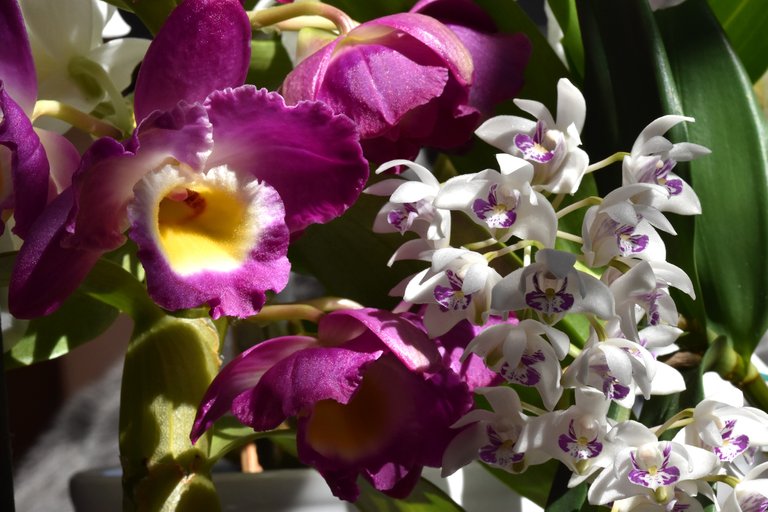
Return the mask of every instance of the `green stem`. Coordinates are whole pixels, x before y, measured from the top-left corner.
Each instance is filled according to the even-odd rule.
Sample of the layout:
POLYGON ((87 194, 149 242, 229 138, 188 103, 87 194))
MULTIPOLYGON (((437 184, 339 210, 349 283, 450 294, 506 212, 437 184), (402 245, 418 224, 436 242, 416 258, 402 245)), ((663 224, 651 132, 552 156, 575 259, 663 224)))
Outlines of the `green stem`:
POLYGON ((585 173, 591 173, 606 167, 616 162, 623 160, 624 157, 631 154, 627 152, 617 152, 612 155, 606 158, 587 167, 585 173))
POLYGON ((52 117, 63 121, 82 131, 98 137, 106 136, 120 139, 121 131, 110 124, 98 119, 75 108, 53 100, 40 100, 36 102, 33 113, 31 117, 33 121, 40 117, 45 116, 52 117))
POLYGON ((527 411, 536 415, 539 416, 546 414, 548 412, 545 410, 532 405, 525 402, 521 402, 521 406, 523 410, 527 411))
POLYGON ((261 10, 249 12, 249 18, 253 29, 259 29, 270 26, 295 18, 302 16, 319 16, 331 21, 342 35, 346 34, 358 25, 342 11, 330 5, 319 2, 311 1, 302 1, 273 7, 261 10))
POLYGON ((261 325, 265 325, 279 321, 286 320, 292 321, 297 320, 306 320, 317 324, 324 314, 320 309, 306 304, 282 304, 280 305, 272 305, 263 307, 261 311, 255 316, 250 318, 249 320, 261 325))
POLYGON ((539 242, 534 240, 524 240, 516 244, 500 249, 496 251, 492 251, 484 254, 485 257, 489 262, 499 257, 509 254, 513 253, 513 252, 526 247, 535 246, 542 249, 543 245, 539 242))
POLYGON ((768 412, 768 386, 762 376, 754 366, 750 363, 747 369, 747 374, 738 387, 742 390, 748 400, 752 405, 768 412))
POLYGON ((69 73, 74 77, 85 77, 93 79, 107 94, 114 109, 115 113, 115 124, 121 129, 124 134, 128 134, 133 130, 134 124, 132 113, 130 111, 121 92, 116 87, 108 74, 101 65, 89 59, 82 57, 75 57, 70 60, 68 67, 69 73))
POLYGON ((682 427, 692 423, 693 419, 692 418, 694 410, 693 408, 687 408, 670 417, 666 422, 653 431, 658 438, 666 431, 670 429, 682 427))
POLYGON ((494 238, 490 238, 483 241, 476 242, 462 245, 464 248, 475 251, 495 244, 500 243, 494 238))
POLYGON ((562 239, 571 241, 576 243, 583 244, 583 238, 579 236, 563 231, 558 230, 556 234, 557 237, 562 239))
POLYGON ((558 220, 566 215, 575 211, 581 208, 589 206, 598 205, 602 203, 602 198, 594 196, 592 196, 576 202, 558 211, 556 215, 558 220))
POLYGON ((735 487, 741 481, 737 477, 728 475, 712 475, 708 476, 702 477, 702 480, 709 482, 720 482, 725 483, 731 487, 735 487))
POLYGON ((353 309, 362 309, 364 306, 352 300, 345 298, 324 296, 307 301, 305 303, 324 312, 329 312, 338 310, 353 309))

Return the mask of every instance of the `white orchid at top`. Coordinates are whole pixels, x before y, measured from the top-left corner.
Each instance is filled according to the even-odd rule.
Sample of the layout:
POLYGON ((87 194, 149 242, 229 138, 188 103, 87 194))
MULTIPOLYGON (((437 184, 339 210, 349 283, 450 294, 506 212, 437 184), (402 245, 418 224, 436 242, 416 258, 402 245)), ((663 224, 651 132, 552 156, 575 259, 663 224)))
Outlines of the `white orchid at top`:
POLYGON ((114 104, 122 91, 130 85, 132 72, 144 56, 149 45, 149 40, 134 38, 120 38, 104 43, 102 35, 109 20, 116 12, 116 8, 99 0, 21 0, 20 3, 27 28, 38 78, 40 99, 56 100, 86 112, 92 111, 97 104, 109 97, 115 109, 127 109, 124 105, 114 104))
POLYGON ((709 149, 697 144, 686 142, 674 144, 662 135, 682 121, 693 122, 693 118, 676 115, 666 115, 655 120, 642 130, 632 147, 630 154, 624 157, 622 165, 623 171, 623 186, 638 183, 650 183, 660 185, 666 189, 666 194, 660 194, 650 191, 646 193, 648 203, 661 211, 690 215, 701 213, 701 206, 698 198, 692 188, 678 176, 671 172, 677 162, 689 161, 710 153, 709 149))
POLYGON ((578 188, 589 162, 588 154, 580 149, 581 141, 580 136, 586 116, 586 104, 583 95, 569 80, 563 78, 558 81, 557 116, 555 120, 546 106, 537 101, 517 99, 513 100, 519 108, 533 116, 536 121, 516 116, 499 116, 489 119, 478 128, 476 133, 480 139, 509 154, 521 157, 531 162, 535 169, 533 184, 548 192, 573 194, 578 188))

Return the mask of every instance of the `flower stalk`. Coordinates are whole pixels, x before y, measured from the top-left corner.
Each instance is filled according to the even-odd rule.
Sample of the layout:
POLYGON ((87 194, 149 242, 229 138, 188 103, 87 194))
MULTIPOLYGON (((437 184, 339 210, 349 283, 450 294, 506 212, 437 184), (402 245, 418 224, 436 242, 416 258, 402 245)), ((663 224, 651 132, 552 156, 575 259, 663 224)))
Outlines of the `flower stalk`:
MULTIPOLYGON (((330 5, 319 2, 309 1, 307 2, 299 2, 272 7, 267 9, 250 12, 249 17, 251 25, 254 30, 276 25, 305 16, 320 17, 331 21, 340 34, 345 34, 351 31, 357 24, 342 11, 330 5)), ((307 26, 316 26, 316 19, 306 18, 307 26)), ((294 21, 290 28, 295 30, 300 25, 294 21)))

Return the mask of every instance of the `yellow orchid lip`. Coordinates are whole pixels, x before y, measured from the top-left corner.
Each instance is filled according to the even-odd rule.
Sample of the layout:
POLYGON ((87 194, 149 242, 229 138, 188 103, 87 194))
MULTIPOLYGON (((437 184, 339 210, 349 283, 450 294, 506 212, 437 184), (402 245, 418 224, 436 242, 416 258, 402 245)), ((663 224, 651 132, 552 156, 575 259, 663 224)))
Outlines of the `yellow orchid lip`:
POLYGON ((187 172, 169 164, 146 178, 137 193, 144 204, 151 205, 145 212, 150 218, 146 224, 171 269, 180 276, 187 276, 204 271, 230 272, 241 267, 258 241, 259 227, 257 206, 253 204, 254 188, 258 188, 258 183, 243 185, 235 172, 225 167, 214 168, 204 173, 187 172))
POLYGON ((161 200, 157 208, 157 227, 159 241, 171 267, 181 275, 191 274, 203 269, 222 271, 230 271, 238 268, 245 259, 253 241, 241 228, 247 221, 247 206, 232 191, 204 185, 183 189, 184 197, 178 199, 178 191, 173 191, 161 200))

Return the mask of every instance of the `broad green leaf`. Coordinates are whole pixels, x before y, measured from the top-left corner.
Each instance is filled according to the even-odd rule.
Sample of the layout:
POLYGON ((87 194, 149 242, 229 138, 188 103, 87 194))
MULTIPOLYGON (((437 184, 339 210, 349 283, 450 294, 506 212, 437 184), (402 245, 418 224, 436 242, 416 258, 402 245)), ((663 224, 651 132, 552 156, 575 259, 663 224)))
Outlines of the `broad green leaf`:
POLYGON ((277 90, 283 82, 284 78, 292 69, 292 65, 289 57, 279 38, 277 39, 251 40, 251 61, 246 79, 246 83, 252 84, 271 90, 277 90))
POLYGON ((768 269, 765 264, 765 255, 768 250, 768 219, 764 216, 768 205, 768 137, 763 116, 753 96, 750 81, 704 0, 690 0, 675 8, 657 12, 656 16, 664 40, 683 110, 697 120, 688 126, 690 140, 710 148, 713 154, 691 162, 691 182, 702 203, 703 214, 695 219, 695 263, 704 298, 709 327, 731 338, 737 351, 747 360, 768 326, 768 269))
POLYGON ((198 406, 206 390, 219 368, 219 337, 213 325, 208 319, 181 319, 164 315, 147 326, 135 330, 126 355, 121 396, 120 429, 120 445, 124 490, 124 510, 165 510, 214 511, 218 509, 218 500, 205 464, 208 449, 209 437, 204 435, 194 447, 190 442, 189 435, 198 406))
POLYGON ((293 264, 315 276, 326 288, 326 293, 348 298, 370 307, 392 307, 398 300, 388 296, 390 289, 402 279, 426 267, 422 262, 399 262, 388 268, 387 263, 394 251, 407 239, 398 234, 379 234, 372 231, 374 217, 384 203, 384 198, 362 194, 355 205, 343 216, 327 224, 310 226, 302 236, 291 245, 289 256, 293 264))
MULTIPOLYGON (((608 0, 591 0, 578 3, 586 53, 586 73, 584 93, 587 99, 588 109, 585 130, 585 144, 592 160, 597 160, 617 151, 628 151, 639 133, 648 123, 664 114, 696 114, 683 110, 663 43, 649 6, 646 0, 615 2, 608 0)), ((696 278, 693 254, 693 217, 668 215, 678 234, 674 237, 665 237, 668 261, 679 266, 691 276, 699 302, 692 301, 687 295, 674 293, 679 310, 688 320, 689 335, 687 341, 701 351, 706 349, 706 326, 701 289, 696 278)), ((614 164, 595 173, 595 178, 602 193, 606 194, 621 184, 621 164, 614 164)), ((689 141, 700 142, 687 134, 685 125, 680 125, 668 135, 675 142, 689 141)), ((690 182, 687 162, 679 162, 674 171, 690 182)))
POLYGON ((569 65, 578 81, 582 81, 584 74, 584 52, 582 40, 581 29, 578 20, 578 15, 576 5, 576 0, 548 0, 551 9, 564 34, 562 42, 569 65))
POLYGON ((463 508, 458 505, 444 492, 428 480, 421 478, 407 499, 397 499, 391 498, 379 492, 363 479, 359 477, 358 482, 361 492, 360 497, 355 503, 356 508, 362 512, 463 512, 463 508))
POLYGON ((152 321, 163 315, 162 311, 150 298, 144 285, 131 274, 118 265, 102 258, 96 264, 79 288, 80 292, 111 306, 131 316, 136 323, 152 321))
POLYGON ((597 511, 599 507, 590 505, 587 503, 588 486, 586 482, 572 488, 567 487, 569 480, 574 473, 561 463, 558 468, 547 503, 546 508, 547 512, 562 512, 597 511))
POLYGON ((178 5, 179 1, 175 0, 130 0, 130 8, 142 21, 152 34, 156 34, 172 10, 178 5))
POLYGON ((768 11, 765 0, 709 0, 709 4, 726 33, 733 49, 741 60, 752 82, 756 82, 768 68, 768 24, 768 11))
POLYGON ((501 469, 488 466, 483 466, 492 474, 511 489, 542 507, 546 505, 557 471, 558 464, 555 460, 551 460, 546 463, 528 467, 524 473, 518 474, 513 474, 501 469))
POLYGON ((81 293, 76 292, 64 302, 58 310, 50 315, 31 320, 23 337, 13 348, 4 355, 4 365, 6 369, 29 365, 63 356, 75 348, 98 337, 114 322, 118 314, 116 309, 81 293))
MULTIPOLYGON (((30 320, 22 339, 15 344, 11 350, 4 354, 4 363, 6 370, 56 358, 66 354, 71 350, 95 338, 106 330, 114 321, 118 313, 117 309, 78 290, 69 297, 57 311, 47 316, 30 320)), ((0 286, 7 288, 16 256, 16 252, 0 254, 0 286)))

